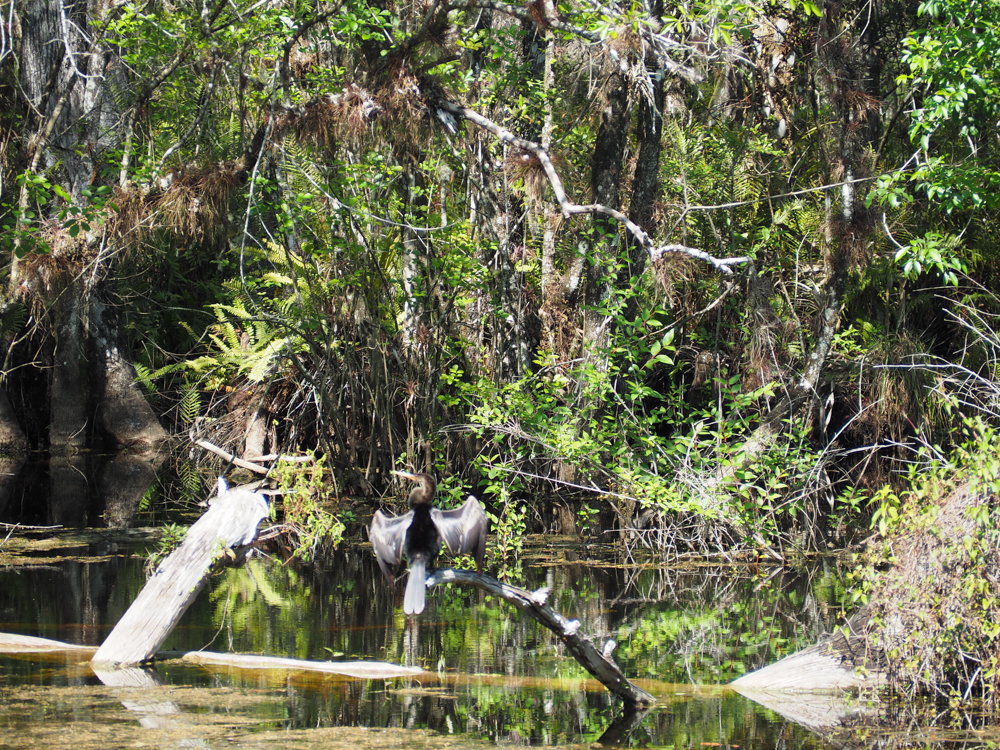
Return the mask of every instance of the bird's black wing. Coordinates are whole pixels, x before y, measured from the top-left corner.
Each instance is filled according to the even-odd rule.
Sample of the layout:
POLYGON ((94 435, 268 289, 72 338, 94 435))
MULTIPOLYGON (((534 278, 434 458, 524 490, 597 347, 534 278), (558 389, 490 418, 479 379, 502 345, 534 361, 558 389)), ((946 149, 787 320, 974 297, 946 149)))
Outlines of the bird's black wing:
POLYGON ((471 554, 475 559, 478 572, 482 574, 482 570, 488 526, 488 521, 483 507, 475 497, 469 496, 465 503, 457 509, 444 511, 437 509, 431 511, 432 518, 444 543, 452 555, 471 554))
POLYGON ((380 511, 375 512, 369 532, 369 536, 380 567, 387 581, 392 585, 394 581, 394 569, 402 560, 402 549, 407 529, 412 521, 413 515, 412 511, 397 517, 388 517, 380 511))

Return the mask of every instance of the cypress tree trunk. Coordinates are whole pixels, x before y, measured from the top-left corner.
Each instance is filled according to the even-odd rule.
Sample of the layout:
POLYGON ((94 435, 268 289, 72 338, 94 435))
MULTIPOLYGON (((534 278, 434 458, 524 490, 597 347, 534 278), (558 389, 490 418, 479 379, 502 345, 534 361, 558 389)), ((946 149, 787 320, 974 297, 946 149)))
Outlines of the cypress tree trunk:
MULTIPOLYGON (((628 87, 623 75, 616 71, 609 76, 605 103, 601 115, 601 124, 596 138, 592 160, 592 174, 591 179, 594 202, 615 209, 620 207, 621 182, 630 111, 628 105, 628 87)), ((610 330, 604 314, 595 309, 603 306, 609 299, 614 276, 611 271, 617 254, 619 239, 617 222, 605 216, 594 219, 595 236, 592 257, 586 265, 585 308, 583 315, 584 357, 606 346, 610 330)))
POLYGON ((60 455, 82 449, 95 433, 94 417, 99 415, 103 428, 120 445, 132 446, 158 443, 167 436, 135 385, 135 373, 119 341, 117 321, 96 303, 95 290, 109 270, 99 214, 102 207, 91 200, 102 173, 114 174, 104 157, 120 146, 121 92, 125 87, 117 57, 100 36, 108 5, 91 0, 40 0, 15 6, 22 32, 17 52, 20 93, 24 98, 31 133, 23 159, 27 177, 44 173, 47 181, 59 189, 23 185, 19 205, 37 213, 34 236, 24 235, 11 267, 10 290, 40 305, 56 345, 49 385, 50 450, 60 455), (89 230, 71 234, 60 214, 69 204, 90 215, 89 230))

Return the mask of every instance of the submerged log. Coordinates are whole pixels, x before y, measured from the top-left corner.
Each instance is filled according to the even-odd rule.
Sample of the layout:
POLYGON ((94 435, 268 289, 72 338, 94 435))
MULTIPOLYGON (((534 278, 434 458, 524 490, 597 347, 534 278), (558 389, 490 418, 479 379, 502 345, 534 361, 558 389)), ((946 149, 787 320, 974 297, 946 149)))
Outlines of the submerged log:
POLYGON ((85 651, 92 652, 96 650, 93 646, 84 646, 38 637, 7 633, 0 633, 0 653, 6 654, 21 653, 37 653, 71 651, 85 651))
POLYGON ((134 665, 147 661, 153 657, 197 595, 215 564, 240 557, 255 538, 258 524, 268 513, 266 501, 259 494, 240 488, 229 490, 220 477, 219 495, 210 502, 208 511, 190 528, 182 544, 163 561, 93 658, 94 664, 134 665))
POLYGON ((883 675, 868 650, 862 629, 867 617, 863 609, 843 627, 818 643, 796 652, 758 670, 746 674, 730 683, 735 690, 748 695, 754 691, 839 691, 867 687, 877 687, 883 682, 883 675))
POLYGON ((225 666, 241 669, 303 671, 330 673, 360 679, 392 679, 419 675, 425 672, 422 668, 410 667, 381 662, 353 661, 345 662, 313 661, 282 657, 264 656, 252 654, 230 654, 199 651, 185 653, 182 658, 187 661, 202 665, 225 666))
POLYGON ((631 683, 611 657, 615 642, 609 641, 604 650, 599 650, 587 636, 580 632, 581 623, 577 620, 568 620, 546 604, 549 593, 547 587, 531 592, 470 571, 449 569, 434 570, 427 578, 427 588, 443 583, 452 583, 477 587, 508 602, 527 614, 557 635, 580 664, 612 693, 620 697, 628 707, 645 706, 655 701, 653 696, 631 683))

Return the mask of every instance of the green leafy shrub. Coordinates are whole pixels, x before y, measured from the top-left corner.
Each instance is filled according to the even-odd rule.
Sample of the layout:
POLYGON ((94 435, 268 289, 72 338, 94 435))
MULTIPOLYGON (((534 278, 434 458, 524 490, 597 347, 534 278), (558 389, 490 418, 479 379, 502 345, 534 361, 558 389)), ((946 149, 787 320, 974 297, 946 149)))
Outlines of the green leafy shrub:
POLYGON ((887 487, 874 498, 877 504, 872 523, 877 538, 853 574, 853 599, 868 607, 867 637, 892 688, 910 698, 918 692, 944 695, 960 702, 982 697, 995 705, 999 695, 995 687, 1000 673, 1000 514, 1000 432, 977 418, 965 421, 966 442, 946 457, 938 450, 927 448, 920 464, 912 464, 908 489, 898 494, 887 487))
POLYGON ((322 457, 308 463, 279 462, 273 474, 278 488, 282 492, 285 525, 291 533, 295 556, 307 562, 314 561, 326 550, 331 550, 339 544, 346 527, 339 519, 324 508, 328 490, 332 485, 325 467, 325 461, 322 457))

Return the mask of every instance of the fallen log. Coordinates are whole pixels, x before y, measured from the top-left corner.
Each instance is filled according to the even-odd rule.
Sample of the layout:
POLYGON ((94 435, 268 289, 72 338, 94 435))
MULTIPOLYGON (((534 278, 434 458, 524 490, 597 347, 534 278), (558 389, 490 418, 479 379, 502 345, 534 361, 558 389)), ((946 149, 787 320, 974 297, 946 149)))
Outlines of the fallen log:
POLYGON ((254 539, 258 524, 268 513, 267 503, 261 495, 242 488, 229 489, 220 477, 218 496, 210 502, 208 510, 189 530, 182 544, 162 562, 94 656, 93 663, 103 665, 135 665, 152 659, 203 586, 216 563, 240 559, 254 539))
POLYGON ((320 672, 340 675, 358 679, 392 679, 419 675, 425 672, 422 668, 402 666, 383 662, 353 661, 346 662, 323 661, 313 661, 282 657, 264 656, 252 654, 231 654, 198 651, 185 653, 181 659, 198 664, 216 666, 228 666, 240 669, 283 670, 320 672))
POLYGON ((262 466, 260 462, 307 463, 316 461, 313 456, 299 456, 280 454, 271 454, 254 457, 250 459, 242 459, 203 439, 198 439, 191 437, 193 443, 209 452, 216 454, 232 464, 256 473, 264 475, 269 474, 270 468, 262 466))
POLYGON ((37 653, 71 651, 87 651, 92 652, 96 650, 94 647, 77 645, 49 639, 23 635, 6 633, 0 633, 0 653, 8 654, 17 653, 37 653))
MULTIPOLYGON (((335 674, 356 679, 387 680, 428 674, 424 669, 383 662, 365 661, 316 661, 252 654, 232 654, 202 651, 180 653, 167 651, 158 653, 157 658, 175 658, 179 655, 181 660, 208 667, 230 667, 238 669, 297 671, 335 674)), ((0 654, 37 654, 86 652, 88 656, 97 651, 96 647, 79 645, 37 637, 0 632, 0 654)), ((128 667, 118 664, 101 663, 95 658, 90 665, 91 669, 104 685, 118 687, 151 687, 161 685, 162 681, 153 667, 128 667)), ((505 685, 511 679, 505 675, 502 679, 505 685)))
POLYGON ((544 588, 531 592, 470 571, 449 569, 440 569, 432 572, 427 578, 426 584, 428 588, 444 583, 452 583, 477 587, 510 603, 556 634, 579 663, 611 692, 621 698, 627 707, 647 706, 655 701, 653 696, 631 683, 611 657, 614 646, 613 640, 608 642, 603 651, 598 649, 589 638, 580 632, 581 625, 578 620, 568 620, 546 604, 550 589, 544 588))
POLYGON ((867 615, 862 611, 850 620, 843 628, 839 628, 818 643, 796 652, 758 670, 746 674, 729 684, 744 695, 754 691, 778 692, 783 691, 840 691, 866 687, 876 687, 882 683, 883 676, 868 649, 861 629, 867 615))

